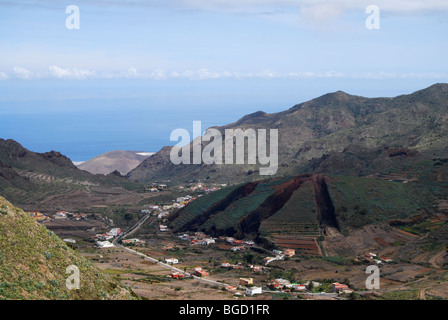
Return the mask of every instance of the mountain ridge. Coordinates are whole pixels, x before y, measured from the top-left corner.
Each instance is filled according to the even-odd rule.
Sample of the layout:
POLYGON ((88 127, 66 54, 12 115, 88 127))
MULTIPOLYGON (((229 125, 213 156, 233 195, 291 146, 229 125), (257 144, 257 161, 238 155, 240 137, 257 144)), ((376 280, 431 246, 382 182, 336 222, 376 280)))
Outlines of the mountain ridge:
MULTIPOLYGON (((315 160, 332 153, 341 153, 350 145, 373 151, 384 147, 413 149, 424 156, 446 156, 446 150, 438 148, 448 142, 448 83, 439 83, 413 93, 391 97, 369 98, 351 95, 341 91, 336 91, 296 105, 286 110, 270 114, 260 111, 245 116, 232 124, 212 127, 222 132, 226 129, 279 129, 279 166, 278 175, 299 174, 311 160, 315 160)), ((226 183, 230 180, 241 182, 255 178, 259 169, 258 165, 207 165, 203 163, 199 165, 175 165, 169 162, 169 151, 172 147, 165 147, 152 157, 145 160, 126 176, 132 180, 144 183, 161 180, 169 180, 179 182, 186 182, 210 180, 226 183)))
POLYGON ((140 151, 134 151, 114 150, 116 151, 111 151, 101 154, 76 166, 80 169, 84 170, 93 174, 102 174, 106 175, 111 173, 115 170, 119 172, 123 175, 125 175, 130 171, 136 167, 143 161, 155 153, 147 153, 140 151))

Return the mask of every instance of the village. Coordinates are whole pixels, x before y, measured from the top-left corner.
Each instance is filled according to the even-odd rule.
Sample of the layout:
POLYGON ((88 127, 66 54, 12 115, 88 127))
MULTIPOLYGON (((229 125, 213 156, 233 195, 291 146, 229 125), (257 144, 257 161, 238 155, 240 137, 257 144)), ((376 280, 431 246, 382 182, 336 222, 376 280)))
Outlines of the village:
POLYGON ((77 221, 83 220, 87 220, 88 215, 86 214, 78 214, 70 212, 64 211, 59 211, 57 212, 53 215, 42 213, 38 211, 28 211, 30 212, 25 212, 29 215, 35 220, 40 223, 47 222, 45 221, 62 220, 69 219, 77 221))
MULTIPOLYGON (((255 297, 261 295, 285 294, 297 297, 299 295, 308 299, 347 299, 356 289, 352 284, 332 279, 323 279, 319 278, 302 280, 290 277, 286 278, 278 274, 279 262, 292 263, 303 258, 303 253, 299 252, 292 248, 276 248, 268 250, 259 246, 252 240, 223 236, 214 237, 200 231, 175 234, 170 230, 168 220, 170 215, 207 193, 217 191, 219 187, 208 188, 203 184, 198 184, 180 190, 191 193, 183 196, 178 196, 170 201, 151 203, 139 209, 140 219, 135 226, 124 228, 116 226, 95 234, 93 238, 94 242, 93 248, 101 252, 100 257, 107 256, 111 249, 127 248, 141 252, 147 252, 148 257, 168 271, 164 276, 171 281, 186 283, 190 280, 199 279, 205 283, 217 283, 214 287, 218 290, 232 295, 236 297, 255 297), (151 238, 140 237, 138 229, 145 224, 153 230, 151 238), (208 252, 214 252, 207 261, 200 258, 191 259, 204 250, 208 252), (218 276, 225 276, 225 280, 216 280, 218 276), (251 260, 245 258, 253 255, 251 260)), ((76 214, 65 211, 59 211, 52 215, 48 215, 38 212, 29 212, 30 216, 42 223, 50 221, 85 221, 89 219, 88 214, 76 214)), ((357 256, 352 262, 363 264, 374 264, 380 267, 384 264, 393 263, 392 259, 371 252, 357 256)), ((157 191, 149 189, 150 192, 160 192, 165 189, 167 185, 157 185, 157 191)), ((74 245, 77 240, 70 238, 63 238, 65 242, 74 245)))
MULTIPOLYGON (((264 250, 263 258, 256 263, 220 261, 215 261, 213 267, 199 266, 177 267, 183 265, 181 256, 174 254, 186 248, 215 248, 222 251, 223 249, 230 253, 242 255, 253 252, 257 247, 254 241, 238 239, 226 236, 213 237, 202 232, 185 232, 174 236, 179 241, 179 245, 173 244, 164 245, 161 249, 162 254, 157 257, 159 263, 170 268, 171 272, 165 276, 173 281, 196 279, 200 278, 206 280, 214 281, 212 276, 229 270, 250 272, 254 274, 269 276, 271 272, 270 264, 276 261, 290 260, 296 256, 296 250, 291 248, 274 249, 270 251, 264 250)), ((318 296, 319 298, 332 297, 347 297, 355 291, 348 283, 308 280, 299 282, 292 279, 274 278, 267 281, 257 282, 255 277, 247 276, 240 277, 236 276, 233 280, 228 278, 228 284, 223 283, 220 290, 240 296, 250 297, 265 294, 304 294, 312 298, 318 296)), ((178 197, 169 203, 161 204, 150 204, 139 212, 152 218, 156 232, 160 237, 164 234, 171 235, 167 221, 169 215, 203 195, 199 194, 195 196, 187 195, 178 197)), ((96 247, 101 248, 113 248, 115 239, 120 245, 131 248, 145 248, 149 245, 145 240, 133 237, 128 240, 120 228, 113 228, 105 233, 96 235, 96 247)), ((379 265, 393 261, 389 258, 379 257, 374 253, 368 253, 356 257, 355 262, 379 265)), ((199 185, 189 190, 197 190, 205 186, 199 185)), ((206 188, 207 192, 218 190, 206 188)))

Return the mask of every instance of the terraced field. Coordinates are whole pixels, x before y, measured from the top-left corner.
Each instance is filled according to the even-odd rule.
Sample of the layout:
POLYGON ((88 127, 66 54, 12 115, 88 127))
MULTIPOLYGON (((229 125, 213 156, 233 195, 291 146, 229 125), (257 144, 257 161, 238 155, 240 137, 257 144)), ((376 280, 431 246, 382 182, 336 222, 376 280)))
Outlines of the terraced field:
POLYGON ((241 186, 235 186, 233 187, 225 188, 206 195, 202 197, 199 201, 194 201, 187 206, 178 211, 178 212, 170 217, 171 224, 169 225, 176 231, 182 231, 194 224, 199 222, 204 219, 208 218, 207 213, 211 214, 212 208, 219 209, 218 205, 227 197, 237 190, 241 186))
POLYGON ((317 218, 317 213, 315 203, 313 185, 311 181, 307 181, 295 191, 289 200, 280 210, 270 217, 262 222, 259 230, 261 235, 268 237, 273 234, 278 234, 294 236, 320 236, 321 234, 317 218))
POLYGON ((316 238, 312 237, 309 238, 305 237, 295 236, 291 237, 275 234, 273 237, 275 243, 278 247, 283 248, 295 249, 297 256, 303 255, 308 256, 322 256, 321 250, 317 242, 316 238))
POLYGON ((266 199, 268 197, 274 193, 274 188, 271 188, 276 185, 271 182, 258 184, 254 191, 249 195, 234 202, 223 211, 218 213, 204 223, 202 228, 206 231, 213 229, 223 230, 228 229, 238 230, 239 222, 250 213, 257 209, 266 199))

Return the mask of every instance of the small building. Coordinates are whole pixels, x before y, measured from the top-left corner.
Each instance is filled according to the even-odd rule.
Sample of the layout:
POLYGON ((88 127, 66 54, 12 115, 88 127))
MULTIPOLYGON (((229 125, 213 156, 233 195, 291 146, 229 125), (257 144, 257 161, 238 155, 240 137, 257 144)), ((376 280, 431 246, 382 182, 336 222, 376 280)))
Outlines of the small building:
POLYGON ((263 270, 263 266, 253 266, 253 268, 252 268, 254 272, 262 272, 263 270))
POLYGON ((208 272, 207 272, 200 267, 196 267, 194 270, 193 275, 195 275, 199 277, 207 276, 209 275, 208 272))
POLYGON ((274 280, 269 284, 268 285, 269 288, 275 290, 281 290, 285 288, 286 287, 290 287, 291 285, 289 281, 288 280, 279 278, 274 280))
POLYGON ((169 276, 171 276, 171 278, 176 279, 182 279, 186 276, 182 273, 178 272, 177 273, 173 273, 169 276))
POLYGON ((349 290, 348 286, 345 284, 341 284, 336 282, 332 284, 332 291, 335 292, 339 293, 340 292, 344 290, 349 290))
POLYGON ((122 230, 121 232, 121 228, 114 228, 110 230, 107 234, 114 237, 119 235, 120 233, 121 235, 122 230))
POLYGON ((67 217, 67 213, 69 212, 64 211, 60 211, 58 212, 54 215, 55 220, 56 219, 66 219, 67 217))
POLYGON ((76 240, 75 239, 67 238, 62 240, 65 241, 63 242, 74 244, 76 243, 76 240))
POLYGON ((174 258, 167 258, 169 259, 165 259, 165 262, 169 264, 176 264, 178 263, 178 259, 174 258))
POLYGON ((140 240, 135 238, 131 239, 122 240, 123 245, 124 244, 135 244, 139 242, 140 242, 140 240))
POLYGON ((243 286, 253 285, 253 278, 240 278, 239 280, 239 284, 243 286))
POLYGON ((107 248, 114 247, 114 246, 111 242, 107 241, 97 241, 96 243, 99 248, 107 248))
POLYGON ((293 287, 295 291, 306 291, 307 288, 306 285, 302 284, 293 284, 293 286, 291 287, 293 287))
POLYGON ((225 285, 225 290, 228 291, 234 291, 238 288, 235 286, 227 285, 226 287, 225 285))
POLYGON ((284 255, 289 257, 293 257, 295 254, 295 250, 293 249, 285 249, 283 252, 284 255))
POLYGON ((246 288, 246 295, 251 296, 258 294, 262 294, 262 288, 260 287, 249 287, 251 288, 246 288))

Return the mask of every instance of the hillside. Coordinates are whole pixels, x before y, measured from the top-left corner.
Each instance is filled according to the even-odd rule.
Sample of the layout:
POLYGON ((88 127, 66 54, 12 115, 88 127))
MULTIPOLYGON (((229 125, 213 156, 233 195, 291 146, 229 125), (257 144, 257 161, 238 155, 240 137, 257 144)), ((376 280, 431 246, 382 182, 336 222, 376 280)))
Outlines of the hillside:
POLYGON ((372 224, 408 219, 420 215, 427 217, 435 213, 433 197, 428 189, 417 183, 402 183, 380 179, 336 176, 325 176, 317 174, 305 174, 297 176, 260 180, 222 189, 196 200, 170 217, 170 226, 175 232, 194 231, 203 231, 214 236, 223 235, 245 238, 275 240, 277 235, 296 237, 309 236, 317 238, 328 231, 348 233, 353 230, 372 224))
POLYGON ((2 197, 0 197, 0 299, 48 299, 52 300, 81 299, 85 300, 108 299, 135 299, 135 295, 119 285, 116 281, 105 274, 88 260, 82 257, 52 232, 39 224, 21 210, 13 206, 2 197), (66 268, 72 265, 78 266, 80 273, 80 288, 69 290, 66 286, 66 279, 71 274, 66 274, 66 268))
POLYGON ((122 175, 126 175, 130 171, 136 167, 143 161, 154 153, 141 152, 135 151, 110 151, 112 152, 107 152, 93 158, 78 165, 77 166, 79 169, 84 170, 93 174, 101 174, 106 175, 116 171, 120 172, 122 175))
MULTIPOLYGON (((278 175, 288 175, 306 172, 333 173, 337 172, 345 174, 364 175, 372 174, 391 165, 434 157, 446 157, 448 153, 447 145, 448 139, 448 84, 436 84, 430 87, 408 95, 403 95, 393 98, 368 98, 350 95, 341 91, 327 94, 307 102, 301 103, 283 112, 268 114, 260 111, 246 116, 232 124, 216 128, 222 133, 227 129, 278 129, 279 139, 279 162, 278 175)), ((176 182, 207 180, 224 183, 241 182, 263 178, 259 174, 260 165, 208 165, 203 163, 199 165, 175 165, 170 162, 170 147, 165 147, 153 156, 147 159, 127 175, 132 180, 142 182, 169 180, 176 182)))
POLYGON ((58 152, 36 153, 25 148, 16 141, 0 139, 0 193, 13 203, 27 210, 69 210, 96 204, 100 205, 112 202, 127 203, 141 200, 145 196, 134 191, 143 190, 143 186, 130 181, 116 172, 106 175, 95 175, 78 168, 66 157, 58 152))

